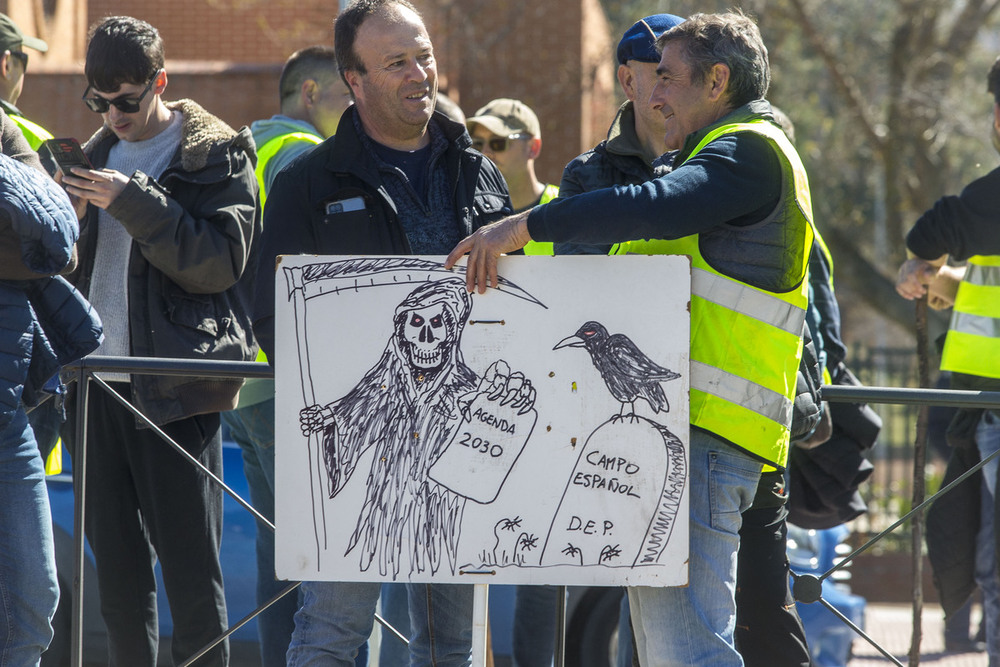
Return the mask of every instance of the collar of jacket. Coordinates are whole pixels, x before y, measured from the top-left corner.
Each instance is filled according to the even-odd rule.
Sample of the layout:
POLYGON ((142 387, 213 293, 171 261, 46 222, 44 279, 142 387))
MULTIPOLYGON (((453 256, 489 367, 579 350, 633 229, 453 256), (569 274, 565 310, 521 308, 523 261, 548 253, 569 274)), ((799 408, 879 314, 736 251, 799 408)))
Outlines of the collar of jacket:
POLYGON ((635 116, 633 102, 627 101, 619 108, 614 120, 608 130, 606 146, 608 152, 623 156, 636 157, 646 160, 635 129, 635 116))
POLYGON ((8 116, 23 116, 23 114, 16 106, 5 100, 0 99, 0 106, 3 110, 8 116))
MULTIPOLYGON (((353 104, 344 112, 339 123, 333 146, 328 155, 326 169, 336 173, 350 173, 371 184, 377 185, 380 181, 373 158, 359 137, 355 126, 356 108, 353 104)), ((435 111, 431 119, 440 129, 448 143, 445 157, 452 180, 457 178, 460 155, 468 151, 471 146, 471 140, 464 125, 454 122, 442 113, 435 111)))
POLYGON ((683 163, 705 135, 717 128, 724 125, 747 122, 751 120, 762 119, 775 123, 770 103, 762 98, 750 102, 733 110, 713 123, 687 136, 682 149, 675 158, 674 165, 679 165, 683 163))
POLYGON ((628 158, 637 158, 644 164, 652 168, 652 177, 662 174, 665 170, 669 170, 677 151, 669 151, 655 159, 650 166, 640 144, 635 127, 635 114, 633 101, 626 101, 619 109, 614 120, 610 126, 604 146, 604 150, 609 154, 628 158))
MULTIPOLYGON (((249 155, 256 166, 256 152, 250 131, 245 126, 238 132, 223 121, 207 111, 197 103, 189 99, 183 99, 175 102, 167 102, 166 107, 171 111, 180 111, 182 115, 182 135, 180 149, 180 166, 184 172, 196 172, 215 162, 224 156, 227 162, 230 149, 241 149, 249 155)), ((107 126, 103 125, 84 145, 84 152, 101 156, 96 160, 102 164, 107 151, 119 140, 107 126)))

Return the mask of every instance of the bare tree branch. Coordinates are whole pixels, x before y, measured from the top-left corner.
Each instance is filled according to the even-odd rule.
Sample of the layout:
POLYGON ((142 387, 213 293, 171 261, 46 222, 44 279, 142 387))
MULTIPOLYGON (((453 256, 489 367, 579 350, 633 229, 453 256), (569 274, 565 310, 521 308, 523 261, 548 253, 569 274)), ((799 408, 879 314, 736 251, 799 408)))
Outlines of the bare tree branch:
POLYGON ((841 92, 850 107, 854 112, 862 129, 868 137, 870 142, 880 151, 884 150, 884 137, 878 132, 876 124, 871 119, 863 101, 863 97, 850 76, 843 72, 839 62, 833 55, 825 40, 811 19, 810 14, 806 9, 802 0, 789 0, 803 29, 812 45, 820 55, 836 86, 841 92))

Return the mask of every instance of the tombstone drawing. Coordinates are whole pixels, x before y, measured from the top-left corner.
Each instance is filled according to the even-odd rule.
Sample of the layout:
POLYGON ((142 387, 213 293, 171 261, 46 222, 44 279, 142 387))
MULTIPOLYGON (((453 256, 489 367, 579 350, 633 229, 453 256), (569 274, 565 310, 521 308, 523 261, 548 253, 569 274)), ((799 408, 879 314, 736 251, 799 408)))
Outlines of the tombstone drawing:
POLYGON ((670 411, 661 383, 680 378, 680 374, 655 363, 622 333, 610 334, 600 322, 587 321, 575 334, 560 341, 553 349, 572 347, 585 349, 613 397, 622 404, 620 411, 594 429, 586 441, 571 475, 542 549, 541 564, 545 566, 560 564, 577 565, 633 566, 657 563, 675 525, 686 478, 686 460, 683 443, 664 426, 647 417, 636 414, 635 403, 641 397, 655 413, 670 411), (601 502, 594 503, 594 494, 601 496, 601 502))

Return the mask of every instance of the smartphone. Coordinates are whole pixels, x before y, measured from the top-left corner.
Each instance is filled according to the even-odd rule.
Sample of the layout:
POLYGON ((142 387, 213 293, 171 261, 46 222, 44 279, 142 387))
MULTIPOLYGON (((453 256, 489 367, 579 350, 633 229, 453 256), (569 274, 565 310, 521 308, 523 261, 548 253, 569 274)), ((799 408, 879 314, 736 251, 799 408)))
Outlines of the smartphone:
POLYGON ((46 151, 58 170, 64 175, 72 175, 71 168, 75 166, 93 169, 94 167, 75 138, 55 138, 44 141, 41 148, 46 151))

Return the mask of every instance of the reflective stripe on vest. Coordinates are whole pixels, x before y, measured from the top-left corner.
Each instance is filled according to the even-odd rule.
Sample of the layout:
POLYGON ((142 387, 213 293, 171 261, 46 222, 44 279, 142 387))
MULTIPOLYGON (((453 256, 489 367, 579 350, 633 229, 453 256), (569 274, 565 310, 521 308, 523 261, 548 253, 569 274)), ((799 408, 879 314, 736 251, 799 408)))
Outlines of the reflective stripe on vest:
POLYGON ((957 292, 950 324, 945 341, 941 364, 941 369, 983 377, 1000 378, 1000 256, 974 256, 968 259, 968 267, 957 292))
MULTIPOLYGON (((546 255, 550 256, 554 255, 554 248, 552 242, 543 242, 529 241, 524 248, 524 255, 546 255)), ((539 205, 544 204, 558 197, 559 188, 555 185, 549 184, 546 185, 539 201, 539 205)))
POLYGON ((292 142, 305 141, 317 145, 323 142, 323 138, 315 134, 304 132, 289 132, 272 138, 257 149, 257 156, 258 160, 255 172, 259 187, 261 209, 263 209, 266 199, 265 174, 266 167, 270 160, 288 143, 292 142))
POLYGON ((714 138, 726 133, 752 131, 768 139, 781 161, 784 181, 781 221, 802 231, 795 243, 803 243, 795 266, 788 266, 786 276, 794 287, 788 292, 769 292, 716 271, 701 253, 698 234, 674 240, 651 240, 622 243, 612 248, 612 254, 686 254, 692 257, 690 416, 692 425, 711 432, 767 462, 782 467, 786 465, 793 400, 802 345, 802 334, 808 300, 807 263, 814 237, 810 198, 805 171, 793 148, 780 130, 764 120, 723 126, 708 134, 689 156, 689 160, 714 138))
POLYGON ((53 138, 53 135, 41 126, 21 116, 14 115, 7 116, 19 127, 32 149, 37 152, 42 143, 46 140, 53 138))

